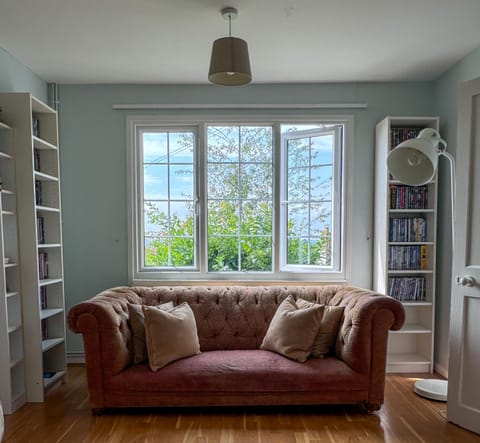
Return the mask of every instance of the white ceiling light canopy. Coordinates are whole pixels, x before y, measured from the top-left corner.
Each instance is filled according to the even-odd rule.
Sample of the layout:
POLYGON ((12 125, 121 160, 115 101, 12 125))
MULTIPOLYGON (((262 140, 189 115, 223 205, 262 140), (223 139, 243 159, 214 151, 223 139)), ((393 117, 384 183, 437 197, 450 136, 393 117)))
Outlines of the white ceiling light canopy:
POLYGON ((252 80, 247 43, 244 39, 236 38, 231 36, 231 20, 237 17, 238 13, 236 8, 230 7, 226 7, 221 10, 222 17, 229 21, 229 37, 220 38, 214 41, 212 46, 212 50, 208 80, 215 84, 231 86, 243 85, 248 83, 252 80))

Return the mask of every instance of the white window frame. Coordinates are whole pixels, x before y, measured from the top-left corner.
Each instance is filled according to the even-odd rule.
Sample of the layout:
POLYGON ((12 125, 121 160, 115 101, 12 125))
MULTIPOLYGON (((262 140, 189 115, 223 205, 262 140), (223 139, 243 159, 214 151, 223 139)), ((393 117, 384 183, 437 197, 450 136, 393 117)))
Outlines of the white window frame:
POLYGON ((352 207, 352 171, 350 159, 353 145, 354 119, 352 115, 295 114, 291 110, 281 115, 217 115, 185 115, 179 114, 172 117, 159 115, 127 115, 127 200, 128 222, 128 271, 130 284, 192 284, 204 281, 240 282, 286 282, 290 281, 331 282, 343 283, 349 280, 351 275, 351 224, 347 223, 351 219, 352 207), (272 272, 208 272, 206 216, 202 212, 202 208, 206 208, 206 126, 218 124, 247 125, 274 125, 273 141, 274 145, 273 160, 274 175, 273 190, 273 208, 274 212, 272 272), (343 142, 343 151, 338 153, 342 157, 341 166, 341 185, 344 198, 337 197, 339 202, 341 247, 338 271, 325 272, 321 269, 307 266, 302 269, 294 269, 288 266, 282 268, 280 247, 281 241, 280 215, 281 209, 281 183, 279 170, 282 164, 280 144, 281 139, 280 124, 310 124, 340 124, 344 125, 343 142), (138 149, 136 132, 140 128, 157 128, 162 126, 173 128, 196 127, 198 131, 197 144, 201 147, 195 155, 195 161, 201 166, 197 168, 196 183, 198 202, 196 214, 197 218, 197 270, 160 270, 156 268, 144 268, 143 263, 143 222, 142 218, 143 188, 140 173, 143 163, 142 152, 138 149))

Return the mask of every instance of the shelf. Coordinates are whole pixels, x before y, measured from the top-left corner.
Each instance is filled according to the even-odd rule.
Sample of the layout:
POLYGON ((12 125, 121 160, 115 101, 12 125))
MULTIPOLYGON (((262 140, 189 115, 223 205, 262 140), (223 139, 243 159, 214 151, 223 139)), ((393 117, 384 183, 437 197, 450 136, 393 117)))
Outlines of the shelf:
POLYGON ((20 324, 16 325, 9 325, 8 328, 8 333, 10 334, 21 329, 22 327, 22 325, 20 324))
POLYGON ((394 354, 390 353, 387 358, 387 365, 414 365, 418 364, 419 365, 430 364, 430 359, 422 355, 414 353, 402 354, 394 354))
POLYGON ((424 213, 435 213, 436 211, 435 209, 427 208, 423 209, 388 209, 388 212, 391 213, 403 213, 407 214, 424 213))
POLYGON ((422 245, 433 245, 436 243, 432 242, 426 241, 424 242, 388 242, 388 245, 391 246, 403 246, 422 245))
POLYGON ((422 301, 403 301, 399 300, 403 305, 408 307, 425 306, 431 307, 433 304, 432 302, 422 301))
POLYGON ((34 146, 35 149, 46 150, 58 150, 58 147, 38 137, 34 136, 32 137, 34 146))
POLYGON ((432 333, 432 330, 425 327, 425 326, 418 324, 404 324, 404 326, 399 330, 395 331, 391 331, 392 334, 421 334, 432 333))
POLYGON ((2 187, 1 191, 3 194, 10 195, 15 195, 14 191, 3 188, 2 187))
POLYGON ((18 358, 12 361, 10 361, 10 368, 12 369, 23 362, 23 358, 18 358))
POLYGON ((20 294, 18 293, 20 292, 7 292, 6 295, 7 298, 12 297, 20 294))
POLYGON ((62 247, 60 243, 42 243, 37 245, 38 249, 49 249, 62 247))
POLYGON ((8 125, 2 122, 0 122, 0 129, 7 130, 12 130, 12 128, 8 125))
POLYGON ((59 181, 58 177, 53 176, 49 174, 44 173, 39 171, 34 171, 34 176, 35 180, 46 181, 53 182, 57 182, 59 181))
POLYGON ((40 319, 43 320, 47 319, 56 315, 63 313, 65 311, 61 308, 55 308, 51 309, 42 309, 40 312, 40 319))
POLYGON ((64 376, 65 376, 66 372, 64 371, 57 371, 52 377, 48 378, 43 378, 43 383, 45 390, 54 384, 64 376))
POLYGON ((18 266, 18 264, 16 263, 7 263, 9 264, 4 264, 4 268, 6 269, 10 268, 14 268, 18 266))
POLYGON ((431 270, 389 270, 387 271, 389 275, 401 275, 420 274, 431 274, 434 272, 431 270))
POLYGON ((3 217, 4 216, 15 216, 15 212, 14 211, 4 210, 2 212, 3 217))
POLYGON ((63 343, 64 342, 64 338, 50 338, 52 339, 48 339, 42 340, 42 352, 45 352, 63 343))
POLYGON ((6 159, 8 160, 12 160, 13 158, 13 156, 9 154, 5 153, 1 151, 0 152, 0 158, 6 159))
POLYGON ((33 113, 47 114, 51 114, 55 115, 56 111, 52 109, 52 108, 33 96, 30 96, 31 100, 31 105, 33 113))
POLYGON ((58 283, 60 283, 64 280, 60 278, 49 278, 51 279, 47 279, 39 280, 39 286, 45 286, 52 285, 58 283))
POLYGON ((60 213, 60 209, 46 206, 37 205, 36 207, 36 211, 38 212, 51 213, 60 213))

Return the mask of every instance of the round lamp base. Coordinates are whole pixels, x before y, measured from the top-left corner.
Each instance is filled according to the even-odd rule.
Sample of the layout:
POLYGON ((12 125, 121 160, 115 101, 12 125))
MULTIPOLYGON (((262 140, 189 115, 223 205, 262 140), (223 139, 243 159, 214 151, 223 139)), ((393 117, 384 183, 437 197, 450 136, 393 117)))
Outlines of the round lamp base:
POLYGON ((429 379, 420 380, 414 383, 414 392, 419 395, 426 398, 433 400, 445 402, 447 401, 448 381, 446 380, 429 379))

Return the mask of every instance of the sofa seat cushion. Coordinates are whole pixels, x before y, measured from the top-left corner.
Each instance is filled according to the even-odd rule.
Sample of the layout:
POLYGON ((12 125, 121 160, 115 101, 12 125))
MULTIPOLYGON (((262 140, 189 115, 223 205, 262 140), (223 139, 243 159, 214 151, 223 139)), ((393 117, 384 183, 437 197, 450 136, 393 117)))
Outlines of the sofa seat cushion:
POLYGON ((210 351, 173 362, 156 372, 152 372, 146 363, 130 366, 120 373, 105 380, 106 387, 113 391, 162 392, 175 394, 181 392, 268 392, 364 390, 368 389, 368 375, 355 372, 341 360, 331 357, 323 359, 309 359, 302 364, 266 350, 232 350, 230 351, 210 351))

